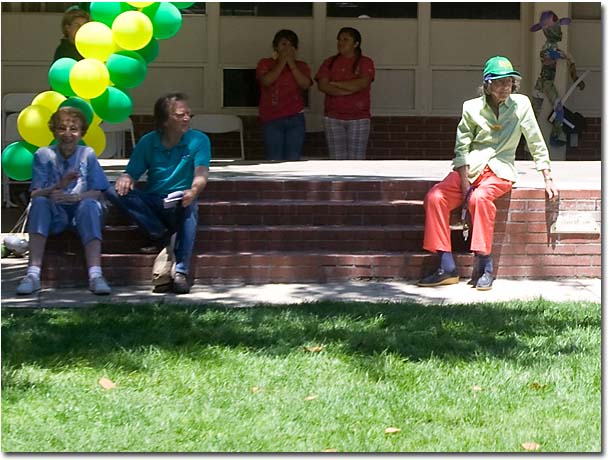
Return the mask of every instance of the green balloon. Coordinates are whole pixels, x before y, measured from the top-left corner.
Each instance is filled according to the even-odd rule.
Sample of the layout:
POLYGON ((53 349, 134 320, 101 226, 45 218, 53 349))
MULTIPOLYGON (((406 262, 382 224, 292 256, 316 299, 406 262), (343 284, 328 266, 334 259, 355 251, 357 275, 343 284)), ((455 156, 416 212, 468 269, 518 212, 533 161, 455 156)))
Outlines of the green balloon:
POLYGON ((179 9, 185 9, 190 7, 196 3, 194 2, 170 2, 179 9))
POLYGON ((124 121, 131 115, 133 108, 133 103, 131 97, 125 92, 115 87, 108 87, 104 93, 100 96, 91 100, 91 103, 97 115, 104 120, 113 123, 118 123, 124 121))
POLYGON ((135 10, 131 6, 124 2, 105 2, 101 1, 99 2, 91 2, 90 9, 90 13, 93 20, 103 23, 110 27, 117 16, 126 11, 135 10))
POLYGON ((147 74, 147 69, 146 62, 142 56, 135 52, 124 50, 113 54, 109 57, 106 63, 109 73, 111 81, 120 88, 132 88, 138 86, 144 81, 147 74))
POLYGON ((84 99, 77 96, 72 96, 74 97, 70 97, 61 103, 59 107, 73 107, 79 109, 83 113, 88 124, 92 123, 94 112, 93 114, 93 109, 91 104, 84 99))
POLYGON ((39 148, 24 141, 20 141, 9 144, 2 152, 1 162, 3 171, 5 173, 13 180, 24 181, 32 179, 32 168, 34 157, 33 153, 39 148))
POLYGON ((77 61, 71 58, 64 57, 59 59, 52 64, 48 74, 49 84, 53 90, 67 97, 74 96, 75 94, 70 85, 70 72, 77 62, 77 61))
POLYGON ((145 60, 147 64, 149 64, 156 59, 159 53, 159 42, 153 37, 148 44, 144 47, 140 49, 134 51, 137 53, 145 60))
POLYGON ((167 2, 155 2, 154 4, 143 9, 142 12, 151 20, 153 27, 153 37, 157 39, 167 39, 172 37, 180 30, 182 23, 182 15, 178 8, 172 4, 167 2))

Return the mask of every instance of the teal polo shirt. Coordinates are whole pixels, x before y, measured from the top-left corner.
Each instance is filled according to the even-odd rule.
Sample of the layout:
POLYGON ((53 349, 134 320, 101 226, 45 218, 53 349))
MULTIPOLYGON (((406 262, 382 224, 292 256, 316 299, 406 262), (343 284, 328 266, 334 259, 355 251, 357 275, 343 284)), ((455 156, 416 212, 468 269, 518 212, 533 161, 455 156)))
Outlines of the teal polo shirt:
POLYGON ((191 129, 184 134, 177 145, 168 150, 161 143, 160 131, 152 131, 143 136, 134 149, 127 166, 126 171, 133 179, 138 180, 147 171, 147 183, 144 191, 149 193, 163 195, 177 191, 189 189, 192 184, 195 168, 201 166, 209 167, 211 156, 211 146, 209 138, 203 132, 191 129))

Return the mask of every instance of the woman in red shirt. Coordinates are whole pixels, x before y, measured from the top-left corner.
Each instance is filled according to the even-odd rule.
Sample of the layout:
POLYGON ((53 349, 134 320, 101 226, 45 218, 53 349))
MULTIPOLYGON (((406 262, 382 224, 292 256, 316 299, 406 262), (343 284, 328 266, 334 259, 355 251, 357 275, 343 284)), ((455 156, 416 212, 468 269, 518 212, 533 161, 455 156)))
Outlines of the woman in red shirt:
POLYGON ((298 48, 298 37, 293 31, 282 29, 276 33, 273 42, 273 57, 261 59, 257 65, 256 76, 260 86, 259 117, 262 124, 265 144, 265 155, 268 160, 300 160, 305 136, 304 103, 303 93, 313 84, 311 79, 309 66, 303 61, 296 60, 296 52, 298 48))
POLYGON ((364 159, 370 130, 370 88, 375 74, 374 63, 370 58, 362 55, 361 46, 362 39, 358 30, 350 27, 343 27, 337 35, 337 44, 338 54, 330 57, 325 60, 318 71, 315 78, 321 91, 326 94, 324 123, 328 147, 331 159, 364 159))

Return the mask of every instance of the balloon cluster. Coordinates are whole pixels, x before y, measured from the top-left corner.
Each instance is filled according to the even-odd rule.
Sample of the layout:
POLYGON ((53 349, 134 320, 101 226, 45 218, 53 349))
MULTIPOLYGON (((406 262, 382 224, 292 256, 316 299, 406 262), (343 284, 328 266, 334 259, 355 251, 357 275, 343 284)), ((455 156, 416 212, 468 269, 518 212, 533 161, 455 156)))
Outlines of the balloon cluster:
POLYGON ((52 90, 42 92, 35 97, 31 104, 20 112, 17 122, 18 131, 23 140, 9 145, 2 151, 2 169, 13 180, 29 180, 32 176, 33 155, 38 147, 52 144, 54 136, 48 126, 51 115, 61 107, 68 106, 76 107, 82 111, 90 126, 82 141, 93 148, 98 156, 103 152, 106 146, 105 134, 100 126, 100 122, 120 123, 131 115, 134 106, 128 90, 141 84, 146 78, 148 64, 155 60, 159 52, 159 41, 173 37, 182 26, 181 10, 192 6, 195 2, 108 2, 100 1, 90 3, 91 21, 81 26, 75 36, 75 46, 84 59, 77 61, 71 58, 60 58, 52 64, 48 73, 48 79, 52 90))

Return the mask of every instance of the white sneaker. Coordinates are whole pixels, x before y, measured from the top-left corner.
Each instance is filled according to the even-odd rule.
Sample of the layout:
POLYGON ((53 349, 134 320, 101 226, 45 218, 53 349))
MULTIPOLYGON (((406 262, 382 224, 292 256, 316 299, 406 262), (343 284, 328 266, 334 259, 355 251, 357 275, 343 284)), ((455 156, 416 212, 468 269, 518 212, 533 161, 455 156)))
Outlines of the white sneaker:
POLYGON ((97 276, 90 279, 89 282, 89 287, 90 291, 96 295, 106 295, 110 294, 111 290, 109 286, 103 276, 97 276))
POLYGON ((21 281, 16 290, 17 295, 28 295, 33 293, 41 289, 41 283, 40 278, 35 276, 31 274, 27 274, 21 281))

